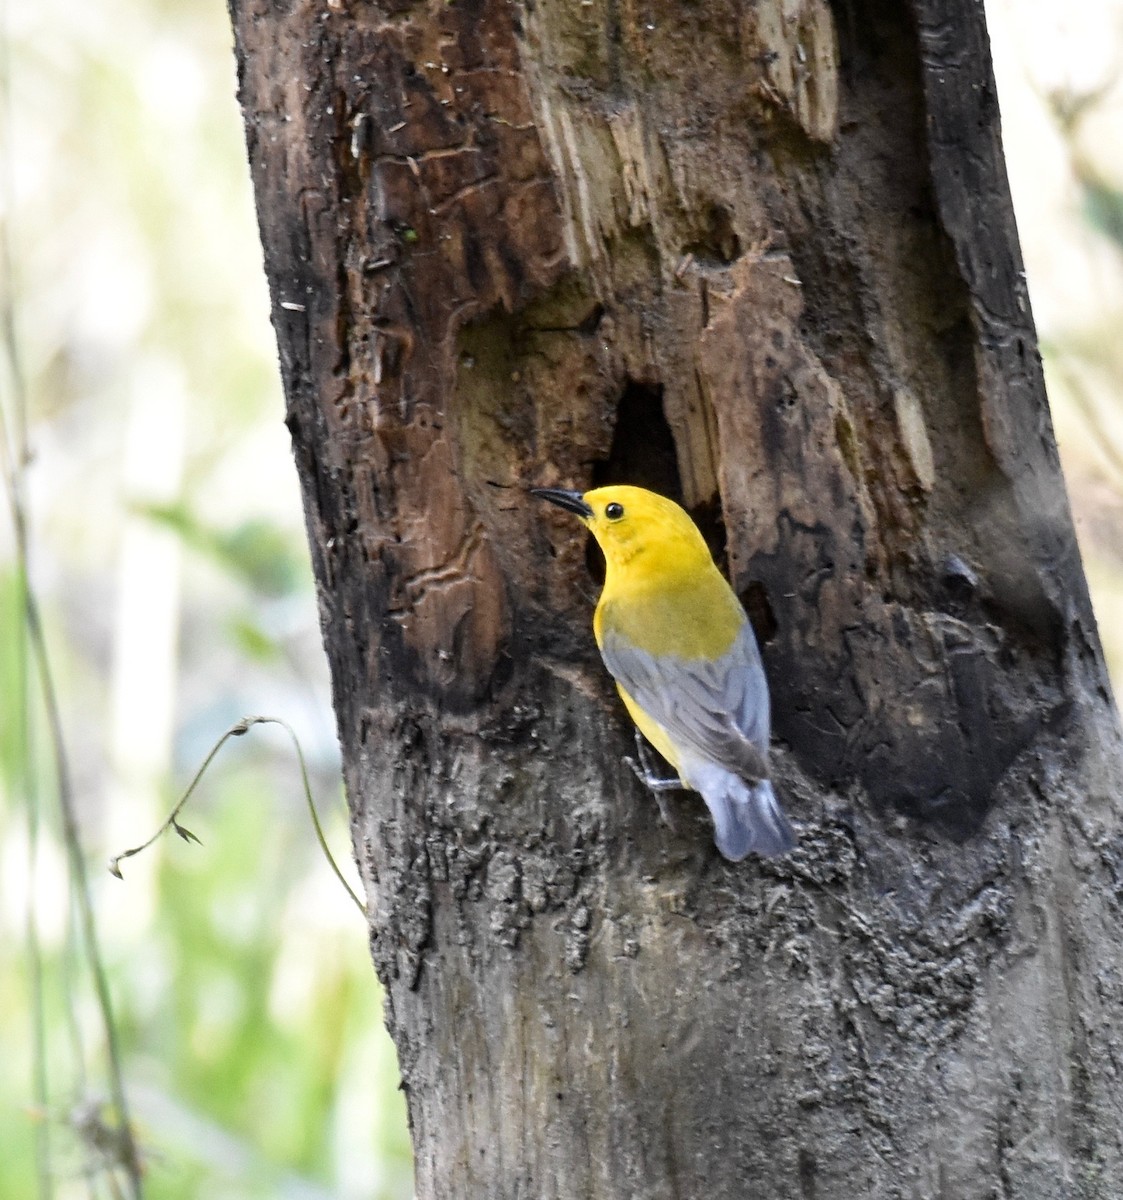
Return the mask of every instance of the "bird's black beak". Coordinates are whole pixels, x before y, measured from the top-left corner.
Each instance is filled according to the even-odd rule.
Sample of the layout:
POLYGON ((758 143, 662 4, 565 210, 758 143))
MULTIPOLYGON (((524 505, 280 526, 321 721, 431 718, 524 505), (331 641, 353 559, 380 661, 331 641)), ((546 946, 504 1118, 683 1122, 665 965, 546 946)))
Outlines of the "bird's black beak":
POLYGON ((532 495, 549 501, 568 511, 573 513, 584 519, 589 519, 594 515, 592 509, 584 500, 580 492, 551 488, 535 488, 530 490, 532 495))

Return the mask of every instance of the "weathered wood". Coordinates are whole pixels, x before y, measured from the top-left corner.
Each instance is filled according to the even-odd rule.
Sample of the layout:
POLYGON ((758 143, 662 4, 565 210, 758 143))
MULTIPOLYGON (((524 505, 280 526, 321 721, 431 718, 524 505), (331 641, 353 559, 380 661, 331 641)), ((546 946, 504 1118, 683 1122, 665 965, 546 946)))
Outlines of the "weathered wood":
POLYGON ((964 0, 556 2, 231 0, 242 100, 295 452, 304 495, 359 859, 372 904, 372 947, 409 1100, 420 1197, 1115 1197, 1123 1192, 1118 1016, 1123 1007, 1117 728, 1057 461, 1005 177, 982 7, 964 0), (526 498, 530 484, 643 483, 683 499, 721 554, 760 632, 773 689, 777 776, 803 840, 789 860, 728 866, 714 851, 701 803, 683 796, 671 831, 620 761, 631 738, 588 630, 597 567, 570 522, 526 498))

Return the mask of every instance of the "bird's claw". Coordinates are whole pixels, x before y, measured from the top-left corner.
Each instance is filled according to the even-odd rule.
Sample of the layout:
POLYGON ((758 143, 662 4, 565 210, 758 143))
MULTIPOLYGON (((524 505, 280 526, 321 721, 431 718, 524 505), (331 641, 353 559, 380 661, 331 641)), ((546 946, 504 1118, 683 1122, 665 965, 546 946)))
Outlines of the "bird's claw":
POLYGON ((625 756, 623 760, 642 783, 652 791, 658 794, 666 791, 681 790, 683 784, 676 778, 660 778, 654 775, 646 765, 642 765, 630 756, 625 756))
POLYGON ((670 809, 664 797, 665 792, 683 789, 679 778, 661 778, 655 773, 642 738, 637 729, 636 740, 637 757, 624 756, 624 761, 637 777, 655 796, 662 821, 671 829, 675 828, 670 809))
POLYGON ((682 783, 678 777, 664 778, 658 776, 651 761, 646 745, 638 729, 635 732, 635 740, 638 762, 629 758, 625 759, 635 772, 640 780, 653 791, 657 792, 682 789, 682 783))

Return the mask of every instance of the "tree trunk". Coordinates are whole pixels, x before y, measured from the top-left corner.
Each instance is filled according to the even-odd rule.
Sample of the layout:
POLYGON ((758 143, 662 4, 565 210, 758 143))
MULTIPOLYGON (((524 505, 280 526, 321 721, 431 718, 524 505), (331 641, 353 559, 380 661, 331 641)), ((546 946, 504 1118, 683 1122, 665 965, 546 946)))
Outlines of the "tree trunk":
POLYGON ((372 947, 408 1097, 420 1198, 1113 1197, 1122 1195, 1123 840, 1119 833, 1117 726, 1058 465, 1005 176, 982 6, 969 0, 525 0, 231 1, 247 134, 295 452, 304 494, 359 861, 370 899, 372 947), (712 542, 757 625, 773 690, 777 789, 802 836, 790 858, 729 865, 717 855, 700 798, 683 793, 670 829, 624 764, 631 731, 591 639, 596 565, 573 519, 526 496, 529 485, 584 486, 636 482, 682 499, 712 542))

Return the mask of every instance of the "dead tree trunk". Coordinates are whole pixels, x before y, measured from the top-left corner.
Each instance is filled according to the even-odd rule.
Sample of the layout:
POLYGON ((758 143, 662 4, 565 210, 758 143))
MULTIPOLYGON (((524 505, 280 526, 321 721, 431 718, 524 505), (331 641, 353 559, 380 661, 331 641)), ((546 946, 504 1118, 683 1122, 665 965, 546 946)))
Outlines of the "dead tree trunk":
POLYGON ((1123 839, 1119 832, 1117 727, 1058 466, 1005 177, 982 6, 972 0, 527 0, 231 1, 247 134, 295 450, 305 501, 359 859, 372 905, 372 947, 408 1096, 421 1198, 1114 1197, 1123 1194, 1123 839), (778 784, 803 837, 790 859, 730 866, 716 855, 701 802, 684 795, 673 831, 622 764, 630 729, 592 646, 587 546, 566 517, 527 498, 528 485, 642 483, 683 499, 721 552, 762 637, 774 698, 778 784))

